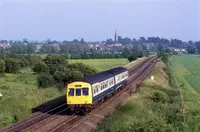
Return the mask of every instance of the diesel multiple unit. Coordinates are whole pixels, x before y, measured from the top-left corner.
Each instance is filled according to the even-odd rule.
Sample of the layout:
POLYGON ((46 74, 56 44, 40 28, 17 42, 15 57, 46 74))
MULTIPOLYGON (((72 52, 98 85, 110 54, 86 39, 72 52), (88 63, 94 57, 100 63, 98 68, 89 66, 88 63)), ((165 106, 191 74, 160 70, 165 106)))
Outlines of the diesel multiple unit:
POLYGON ((102 72, 97 74, 85 77, 79 81, 74 82, 67 85, 66 99, 69 106, 73 106, 74 109, 79 108, 87 107, 94 104, 95 103, 99 100, 103 99, 105 97, 109 94, 113 93, 119 88, 123 86, 127 82, 128 78, 128 70, 122 67, 118 67, 118 68, 111 69, 107 71, 102 72))

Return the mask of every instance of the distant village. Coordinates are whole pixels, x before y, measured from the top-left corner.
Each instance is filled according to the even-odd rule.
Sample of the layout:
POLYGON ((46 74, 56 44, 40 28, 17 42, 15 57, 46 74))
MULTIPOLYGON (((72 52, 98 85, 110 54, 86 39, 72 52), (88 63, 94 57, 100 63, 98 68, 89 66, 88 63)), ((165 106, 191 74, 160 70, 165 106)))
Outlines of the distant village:
MULTIPOLYGON (((11 41, 1 40, 0 43, 0 47, 4 49, 7 49, 11 47, 12 45, 17 44, 23 44, 25 45, 30 44, 30 43, 35 45, 35 52, 39 52, 41 48, 45 45, 49 45, 57 49, 58 50, 60 50, 60 45, 65 44, 81 44, 88 45, 86 46, 94 51, 109 51, 122 52, 123 48, 132 49, 134 48, 134 43, 130 38, 120 38, 122 37, 117 35, 119 34, 116 32, 115 32, 113 41, 112 39, 107 39, 106 41, 94 42, 86 42, 82 39, 83 40, 79 41, 76 39, 72 41, 62 41, 64 42, 56 41, 50 41, 49 39, 46 41, 41 42, 33 41, 33 42, 26 40, 28 39, 23 39, 23 41, 11 41), (124 43, 121 43, 122 42, 124 43)), ((140 39, 135 42, 136 44, 140 43, 139 44, 144 47, 145 46, 147 50, 152 51, 156 51, 157 47, 158 49, 158 44, 154 42, 153 41, 153 36, 152 38, 152 42, 146 41, 148 40, 142 41, 141 37, 140 39)), ((172 51, 179 52, 187 53, 187 48, 183 46, 171 46, 168 44, 167 48, 172 51)), ((162 40, 167 43, 169 40, 161 38, 162 39, 158 38, 160 39, 160 41, 162 40)), ((155 36, 155 39, 157 39, 158 37, 156 38, 155 36)), ((181 40, 177 41, 178 42, 181 40)), ((162 44, 164 45, 166 44, 162 44)))

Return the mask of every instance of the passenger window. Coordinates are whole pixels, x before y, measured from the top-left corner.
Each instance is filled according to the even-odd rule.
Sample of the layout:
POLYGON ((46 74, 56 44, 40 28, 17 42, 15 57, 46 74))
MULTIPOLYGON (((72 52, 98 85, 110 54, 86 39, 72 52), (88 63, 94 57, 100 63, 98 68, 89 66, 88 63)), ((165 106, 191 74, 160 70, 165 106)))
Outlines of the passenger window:
POLYGON ((81 96, 81 89, 76 89, 76 96, 81 96))
POLYGON ((70 88, 68 92, 68 96, 74 96, 74 89, 72 88, 70 88))
POLYGON ((83 95, 88 96, 89 94, 88 88, 82 88, 82 91, 83 95))

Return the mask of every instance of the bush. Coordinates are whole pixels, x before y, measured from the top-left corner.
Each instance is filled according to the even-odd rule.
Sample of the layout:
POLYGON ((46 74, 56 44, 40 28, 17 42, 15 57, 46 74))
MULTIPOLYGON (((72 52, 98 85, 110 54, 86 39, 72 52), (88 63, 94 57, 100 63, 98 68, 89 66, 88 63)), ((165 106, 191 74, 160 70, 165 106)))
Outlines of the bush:
POLYGON ((40 56, 36 55, 22 55, 20 59, 22 62, 24 66, 28 67, 32 67, 43 60, 42 59, 40 56))
POLYGON ((47 65, 45 63, 41 62, 38 63, 34 66, 32 70, 37 73, 45 72, 48 73, 49 69, 47 65))
POLYGON ((82 72, 76 70, 72 70, 68 68, 63 68, 62 70, 58 71, 55 72, 54 77, 55 81, 60 82, 58 83, 62 82, 64 84, 74 81, 75 81, 82 78, 83 76, 82 72))
POLYGON ((50 74, 46 73, 40 73, 39 75, 38 73, 37 79, 38 87, 40 87, 45 88, 50 86, 54 84, 54 82, 53 78, 50 74))
POLYGON ((131 53, 131 54, 128 58, 129 62, 136 60, 138 59, 136 58, 143 57, 143 53, 141 52, 135 52, 131 53))
POLYGON ((96 69, 93 68, 82 63, 74 63, 72 64, 68 64, 68 66, 67 67, 72 69, 73 71, 73 69, 78 71, 82 72, 83 76, 86 76, 97 73, 96 69))
POLYGON ((3 77, 4 75, 5 67, 5 65, 4 61, 0 60, 0 77, 3 77))
POLYGON ((169 98, 167 94, 163 92, 155 92, 153 95, 152 100, 155 102, 160 102, 164 103, 169 102, 169 98))
POLYGON ((56 71, 59 69, 61 68, 59 67, 63 67, 67 66, 68 62, 66 57, 65 56, 55 55, 49 55, 44 59, 44 63, 49 67, 49 71, 52 76, 55 72, 56 71))
POLYGON ((11 58, 7 59, 5 61, 5 72, 10 73, 17 73, 20 68, 20 65, 18 60, 11 58))

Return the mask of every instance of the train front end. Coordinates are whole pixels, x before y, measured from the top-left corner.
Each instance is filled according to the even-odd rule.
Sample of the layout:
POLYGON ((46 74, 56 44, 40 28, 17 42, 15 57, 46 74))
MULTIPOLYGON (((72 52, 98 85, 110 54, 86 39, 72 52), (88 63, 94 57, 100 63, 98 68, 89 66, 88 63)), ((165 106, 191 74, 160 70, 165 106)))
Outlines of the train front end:
POLYGON ((66 99, 68 106, 73 111, 77 113, 81 113, 86 111, 87 107, 92 104, 92 94, 91 85, 89 83, 78 81, 79 82, 74 82, 67 85, 66 90, 66 99))

